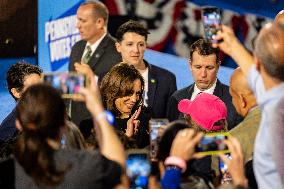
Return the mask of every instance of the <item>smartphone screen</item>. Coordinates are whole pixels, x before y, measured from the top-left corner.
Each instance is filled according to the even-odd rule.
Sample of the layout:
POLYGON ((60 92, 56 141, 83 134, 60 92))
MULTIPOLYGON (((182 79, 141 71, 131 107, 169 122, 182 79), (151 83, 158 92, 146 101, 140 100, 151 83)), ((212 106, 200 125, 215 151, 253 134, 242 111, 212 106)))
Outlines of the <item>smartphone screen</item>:
POLYGON ((152 119, 149 121, 150 133, 150 157, 151 161, 155 161, 157 160, 158 144, 158 140, 162 133, 165 126, 169 123, 168 119, 152 119))
MULTIPOLYGON (((221 176, 221 184, 230 183, 232 182, 232 178, 229 172, 228 173, 228 168, 226 164, 220 159, 222 158, 219 158, 219 169, 221 176)), ((231 156, 228 154, 225 155, 230 159, 231 159, 231 156)))
POLYGON ((230 133, 224 132, 220 133, 209 133, 204 135, 204 136, 199 143, 196 148, 196 152, 202 153, 202 154, 206 155, 210 155, 224 153, 229 153, 228 147, 227 146, 224 142, 224 140, 226 140, 229 134, 230 133))
POLYGON ((202 9, 203 15, 203 21, 204 29, 205 39, 212 42, 212 43, 216 43, 219 41, 213 40, 212 36, 217 34, 217 32, 221 30, 221 18, 220 9, 219 9, 215 7, 205 7, 202 9))
POLYGON ((133 189, 144 189, 148 188, 148 176, 149 176, 151 171, 151 167, 150 163, 148 159, 148 154, 146 153, 130 153, 128 156, 126 163, 127 169, 126 168, 126 173, 130 180, 130 188, 133 189))
POLYGON ((63 98, 72 98, 74 94, 79 94, 79 92, 81 88, 86 86, 86 79, 85 75, 74 73, 63 72, 59 72, 57 73, 49 73, 43 74, 43 82, 45 82, 49 84, 55 88, 61 93, 63 98))

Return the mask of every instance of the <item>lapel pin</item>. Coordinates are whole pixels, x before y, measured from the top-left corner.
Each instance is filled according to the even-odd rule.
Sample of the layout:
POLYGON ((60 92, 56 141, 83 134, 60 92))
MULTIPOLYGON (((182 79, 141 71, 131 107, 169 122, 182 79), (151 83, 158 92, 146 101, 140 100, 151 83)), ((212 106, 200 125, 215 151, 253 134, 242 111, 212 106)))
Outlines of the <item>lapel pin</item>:
POLYGON ((157 81, 154 79, 149 80, 152 82, 150 83, 155 83, 157 81))
POLYGON ((99 54, 95 54, 95 56, 97 59, 100 55, 99 54))

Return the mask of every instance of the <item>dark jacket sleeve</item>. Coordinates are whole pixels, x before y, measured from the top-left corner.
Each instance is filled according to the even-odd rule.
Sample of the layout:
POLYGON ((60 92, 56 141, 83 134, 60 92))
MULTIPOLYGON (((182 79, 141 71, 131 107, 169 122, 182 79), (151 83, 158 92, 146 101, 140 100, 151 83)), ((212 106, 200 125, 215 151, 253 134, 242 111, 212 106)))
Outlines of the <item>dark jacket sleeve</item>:
POLYGON ((179 117, 180 112, 178 110, 178 103, 179 103, 174 94, 170 97, 170 98, 168 102, 167 109, 167 118, 168 118, 170 122, 178 119, 179 117))
POLYGON ((140 120, 140 125, 138 129, 138 133, 136 134, 134 138, 135 138, 136 142, 138 148, 143 148, 149 145, 150 141, 149 134, 149 121, 151 117, 151 114, 148 108, 144 107, 141 112, 139 118, 138 116, 138 120, 140 120))
POLYGON ((81 59, 82 54, 85 47, 86 42, 82 41, 78 41, 80 42, 75 43, 71 50, 71 55, 70 53, 69 61, 68 70, 71 71, 75 71, 74 64, 75 62, 79 62, 81 59))

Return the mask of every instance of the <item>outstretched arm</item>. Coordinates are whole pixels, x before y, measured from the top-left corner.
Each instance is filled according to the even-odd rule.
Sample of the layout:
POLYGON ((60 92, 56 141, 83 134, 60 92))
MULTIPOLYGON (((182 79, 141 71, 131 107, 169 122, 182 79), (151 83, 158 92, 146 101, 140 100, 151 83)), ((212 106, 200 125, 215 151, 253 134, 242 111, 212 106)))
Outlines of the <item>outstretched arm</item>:
POLYGON ((98 87, 97 87, 94 75, 90 77, 90 86, 87 88, 81 89, 81 93, 84 95, 84 99, 86 103, 86 105, 88 109, 92 115, 95 123, 97 123, 94 125, 96 132, 96 137, 97 137, 100 148, 101 153, 109 159, 117 162, 123 167, 125 167, 125 155, 123 146, 120 141, 114 130, 107 120, 106 117, 105 111, 102 104, 100 95, 98 87))
POLYGON ((222 42, 211 45, 216 48, 218 47, 224 52, 233 58, 237 64, 238 64, 245 75, 247 76, 248 73, 250 69, 254 64, 254 58, 245 48, 239 41, 230 27, 223 25, 222 26, 222 31, 219 31, 217 35, 213 37, 215 38, 213 39, 219 40, 223 41, 222 42))

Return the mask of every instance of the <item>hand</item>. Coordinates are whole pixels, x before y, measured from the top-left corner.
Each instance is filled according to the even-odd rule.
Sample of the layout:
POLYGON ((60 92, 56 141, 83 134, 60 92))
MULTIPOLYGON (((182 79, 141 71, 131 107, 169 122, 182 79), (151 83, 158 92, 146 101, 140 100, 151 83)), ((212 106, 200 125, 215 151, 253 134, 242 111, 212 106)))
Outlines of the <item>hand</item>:
POLYGON ((81 88, 80 90, 81 96, 74 97, 73 100, 80 101, 85 101, 87 108, 94 117, 104 110, 101 100, 100 92, 99 91, 96 80, 94 75, 90 76, 90 86, 89 84, 88 88, 81 88))
POLYGON ((86 75, 87 78, 90 82, 90 78, 94 75, 95 75, 89 65, 84 63, 77 63, 77 61, 74 65, 76 71, 79 73, 86 75))
POLYGON ((181 131, 179 131, 174 140, 171 147, 170 156, 176 156, 181 158, 187 161, 193 158, 198 157, 194 154, 195 150, 195 147, 201 139, 203 136, 203 134, 201 133, 197 133, 197 135, 193 129, 184 129, 181 131))
POLYGON ((131 137, 138 132, 138 128, 140 125, 140 121, 138 120, 137 119, 141 112, 141 105, 134 113, 127 122, 127 128, 125 133, 127 137, 131 137))
POLYGON ((228 170, 232 178, 235 185, 241 185, 247 187, 247 180, 244 173, 244 159, 242 151, 241 146, 237 139, 231 136, 229 136, 229 137, 225 142, 229 149, 231 153, 231 159, 230 159, 223 154, 221 154, 219 155, 223 162, 228 166, 228 170))
POLYGON ((214 43, 211 45, 215 48, 219 47, 222 51, 231 56, 232 56, 235 50, 234 45, 236 44, 240 44, 240 43, 235 35, 233 30, 229 27, 224 25, 222 25, 222 31, 218 31, 217 35, 213 36, 213 39, 216 40, 222 40, 222 42, 218 43, 214 43))

